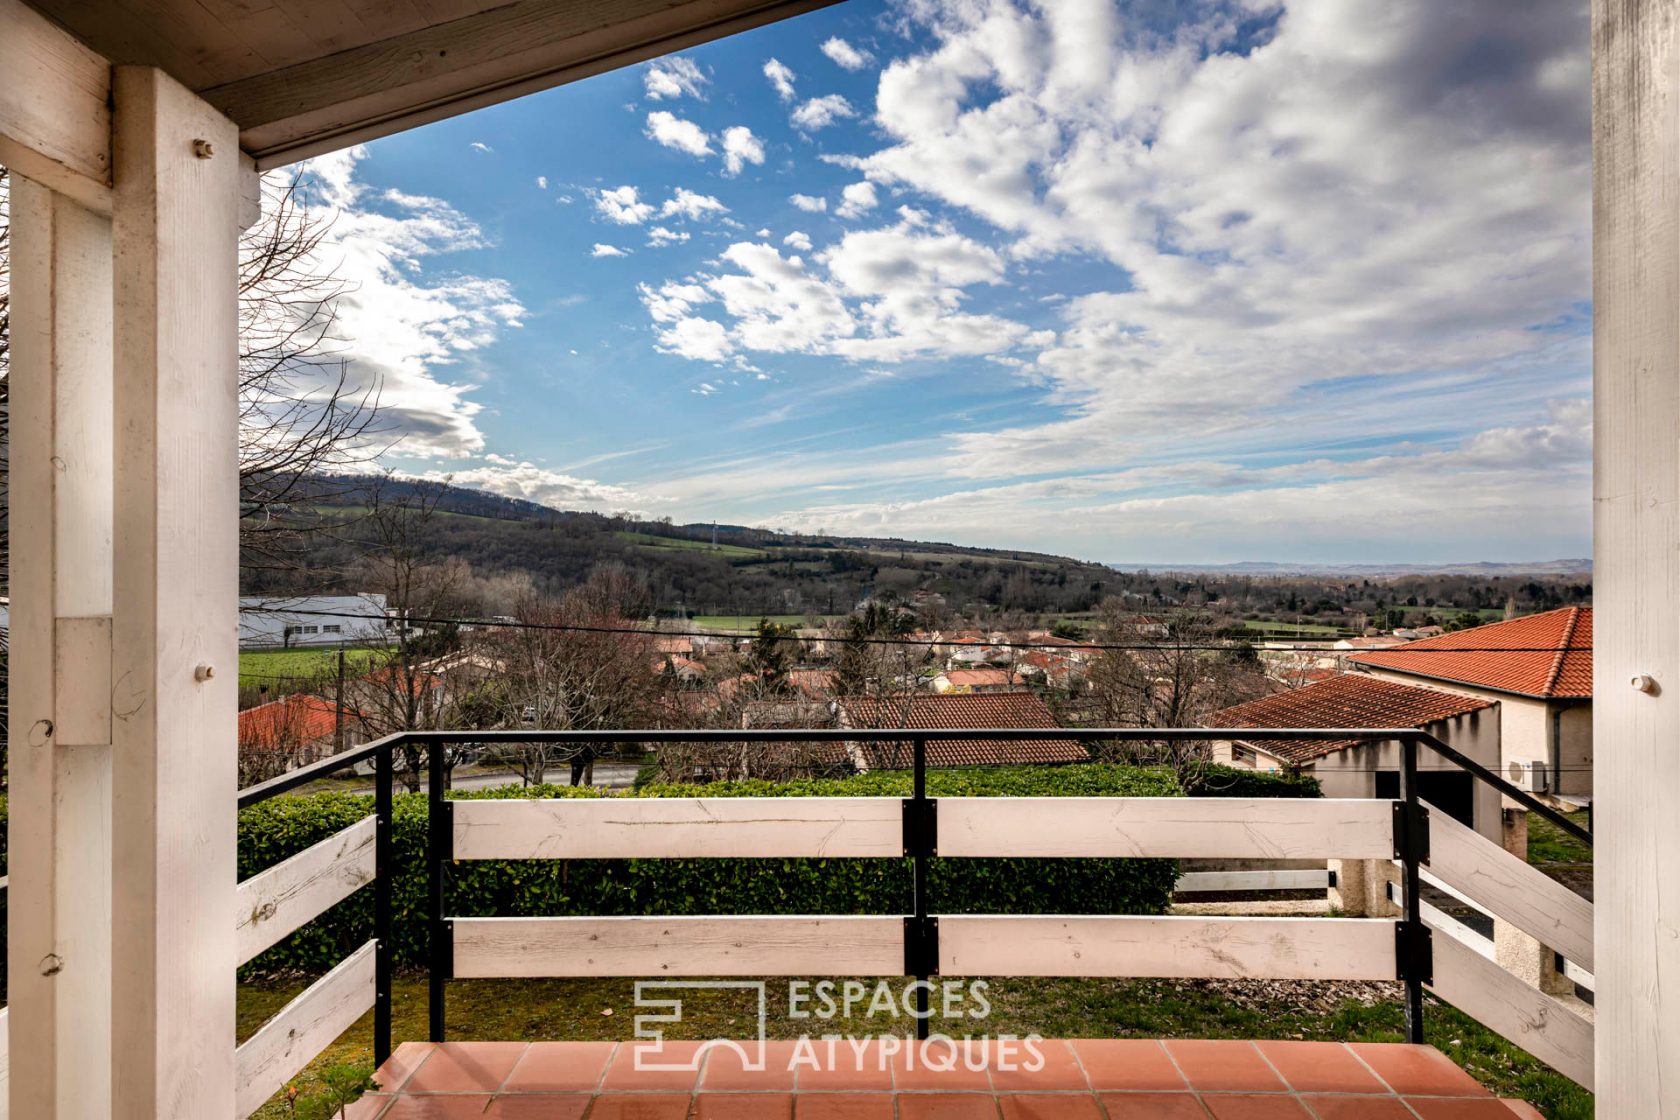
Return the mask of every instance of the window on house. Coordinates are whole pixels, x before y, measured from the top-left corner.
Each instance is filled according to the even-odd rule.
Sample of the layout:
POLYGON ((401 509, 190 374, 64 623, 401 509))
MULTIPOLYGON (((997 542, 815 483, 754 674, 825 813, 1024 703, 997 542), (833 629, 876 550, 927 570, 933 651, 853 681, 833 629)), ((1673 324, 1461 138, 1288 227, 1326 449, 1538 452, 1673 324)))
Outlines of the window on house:
POLYGON ((1253 749, 1235 744, 1232 749, 1232 762, 1244 763, 1252 766, 1257 761, 1257 754, 1253 749))
POLYGON ((324 624, 321 628, 323 633, 340 633, 342 630, 342 624, 324 624))

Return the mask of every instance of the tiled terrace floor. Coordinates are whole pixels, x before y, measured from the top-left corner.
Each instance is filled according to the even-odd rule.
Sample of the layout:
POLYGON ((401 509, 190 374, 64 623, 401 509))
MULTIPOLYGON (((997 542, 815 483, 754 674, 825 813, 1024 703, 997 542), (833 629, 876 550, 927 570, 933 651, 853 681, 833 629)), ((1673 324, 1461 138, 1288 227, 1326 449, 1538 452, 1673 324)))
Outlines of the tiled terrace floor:
MULTIPOLYGON (((647 1043, 582 1042, 403 1044, 377 1076, 383 1091, 367 1096, 351 1110, 351 1120, 824 1120, 1422 1120, 1508 1120, 1540 1117, 1530 1106, 1497 1100, 1438 1051, 1426 1046, 1302 1042, 1080 1040, 1042 1042, 1043 1065, 1034 1072, 1004 1068, 1017 1062, 975 1060, 973 1070, 959 1053, 956 1068, 937 1072, 903 1054, 884 1055, 876 1044, 857 1052, 840 1042, 831 1062, 825 1044, 817 1043, 818 1071, 787 1042, 770 1042, 764 1071, 747 1071, 736 1052, 715 1046, 698 1055, 696 1043, 669 1043, 659 1062, 698 1067, 671 1073, 636 1068, 635 1052, 647 1043)), ((939 1065, 951 1053, 938 1049, 939 1065)))

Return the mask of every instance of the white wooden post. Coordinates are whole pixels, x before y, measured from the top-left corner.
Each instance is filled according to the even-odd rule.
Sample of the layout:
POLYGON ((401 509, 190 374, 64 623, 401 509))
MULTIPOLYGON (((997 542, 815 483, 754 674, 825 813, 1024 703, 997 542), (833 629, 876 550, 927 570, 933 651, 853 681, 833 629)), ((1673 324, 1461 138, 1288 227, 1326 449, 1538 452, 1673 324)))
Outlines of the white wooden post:
POLYGON ((1594 710, 1596 824, 1595 873, 1596 1082, 1598 1115, 1628 1120, 1680 1117, 1680 524, 1680 0, 1593 0, 1594 184, 1594 399, 1595 593, 1594 710), (1649 678, 1649 689, 1633 687, 1637 677, 1649 678))
POLYGON ((113 651, 114 813, 113 1116, 126 1120, 227 1120, 234 1112, 236 613, 237 577, 236 250, 240 178, 236 127, 185 88, 152 67, 117 67, 113 82, 116 407, 113 651))
POLYGON ((9 1000, 17 1029, 10 1032, 10 1116, 53 1120, 106 1115, 109 1109, 110 1001, 110 657, 112 566, 112 237, 110 220, 33 181, 16 178, 12 188, 11 510, 9 1000))

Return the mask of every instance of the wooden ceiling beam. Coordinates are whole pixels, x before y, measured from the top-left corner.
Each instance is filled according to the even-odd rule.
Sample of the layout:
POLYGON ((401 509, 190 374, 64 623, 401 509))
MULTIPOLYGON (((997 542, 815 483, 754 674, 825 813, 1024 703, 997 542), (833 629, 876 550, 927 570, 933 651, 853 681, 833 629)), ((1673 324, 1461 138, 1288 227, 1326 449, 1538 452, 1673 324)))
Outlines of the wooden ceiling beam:
POLYGON ((111 211, 111 68, 108 61, 20 0, 0 0, 0 131, 0 164, 99 213, 111 211))
POLYGON ((255 156, 260 169, 271 168, 538 91, 827 6, 835 0, 518 0, 500 7, 267 73, 200 91, 202 96, 241 126, 241 147, 255 156))

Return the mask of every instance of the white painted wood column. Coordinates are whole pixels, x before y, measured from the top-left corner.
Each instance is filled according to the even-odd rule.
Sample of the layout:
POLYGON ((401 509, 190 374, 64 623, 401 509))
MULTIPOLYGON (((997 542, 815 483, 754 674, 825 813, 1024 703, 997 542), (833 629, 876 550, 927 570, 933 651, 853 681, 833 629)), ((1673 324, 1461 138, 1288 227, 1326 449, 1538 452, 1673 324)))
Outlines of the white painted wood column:
POLYGON ((114 812, 113 1116, 126 1120, 226 1120, 234 1113, 236 617, 237 571, 236 253, 240 177, 236 128, 191 92, 151 67, 117 67, 114 78, 115 406, 115 497, 113 651, 114 812))
POLYGON ((1595 823, 1596 1114, 1623 1120, 1666 1120, 1680 1115, 1680 695, 1680 41, 1680 0, 1593 0, 1594 180, 1594 468, 1595 648, 1594 655, 1595 823), (1648 692, 1632 686, 1641 674, 1654 683, 1648 692))
POLYGON ((112 574, 112 223, 42 185, 16 177, 12 189, 11 516, 9 1015, 20 1027, 10 1032, 10 1116, 49 1119, 104 1115, 109 1106, 111 721, 109 692, 112 574))

